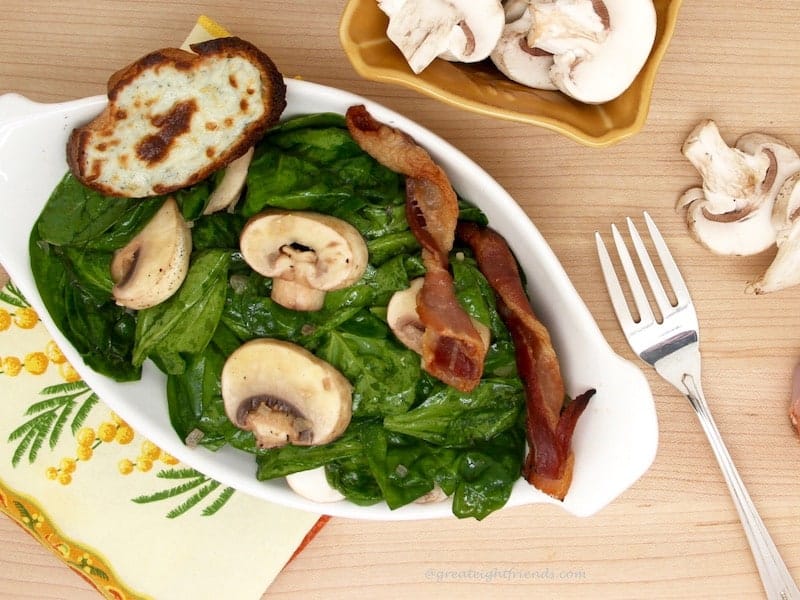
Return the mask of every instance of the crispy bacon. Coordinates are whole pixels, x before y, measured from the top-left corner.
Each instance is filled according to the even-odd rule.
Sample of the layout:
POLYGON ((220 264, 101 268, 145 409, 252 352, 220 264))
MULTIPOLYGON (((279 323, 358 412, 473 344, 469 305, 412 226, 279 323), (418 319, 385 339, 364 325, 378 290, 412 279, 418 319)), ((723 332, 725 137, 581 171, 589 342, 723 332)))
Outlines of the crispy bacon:
POLYGON ((527 414, 526 433, 529 448, 522 474, 528 482, 551 496, 563 499, 571 483, 574 458, 571 449, 571 439, 577 421, 595 390, 589 390, 564 406, 566 396, 558 359, 546 327, 536 318, 524 290, 514 256, 502 236, 493 230, 470 223, 463 222, 458 225, 457 234, 473 250, 480 269, 495 292, 498 312, 510 331, 515 347, 517 368, 525 389, 527 414))
POLYGON ((422 256, 426 271, 422 290, 418 298, 418 313, 425 328, 422 345, 422 363, 425 370, 442 381, 462 391, 471 391, 480 381, 487 349, 472 321, 456 299, 453 281, 449 271, 449 253, 453 245, 458 215, 457 197, 446 175, 425 150, 406 134, 374 119, 363 105, 349 107, 346 116, 347 126, 352 136, 361 148, 383 165, 406 176, 406 213, 410 228, 422 247, 422 256))

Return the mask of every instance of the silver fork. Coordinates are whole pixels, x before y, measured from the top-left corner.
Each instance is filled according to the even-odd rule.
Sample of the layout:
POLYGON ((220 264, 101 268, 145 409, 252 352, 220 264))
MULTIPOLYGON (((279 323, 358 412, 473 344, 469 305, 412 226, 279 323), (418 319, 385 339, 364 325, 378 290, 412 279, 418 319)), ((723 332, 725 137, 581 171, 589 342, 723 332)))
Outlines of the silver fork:
POLYGON ((631 240, 661 316, 660 322, 655 316, 624 241, 616 225, 611 226, 613 239, 639 316, 638 321, 633 317, 605 245, 599 233, 595 235, 602 270, 614 309, 627 340, 635 353, 654 368, 658 374, 687 396, 708 438, 736 506, 767 596, 769 600, 800 600, 800 593, 755 507, 737 471, 711 415, 701 387, 701 358, 699 348, 699 327, 695 309, 684 281, 661 235, 649 214, 645 212, 644 218, 662 266, 677 302, 672 304, 642 240, 631 219, 627 218, 631 240))

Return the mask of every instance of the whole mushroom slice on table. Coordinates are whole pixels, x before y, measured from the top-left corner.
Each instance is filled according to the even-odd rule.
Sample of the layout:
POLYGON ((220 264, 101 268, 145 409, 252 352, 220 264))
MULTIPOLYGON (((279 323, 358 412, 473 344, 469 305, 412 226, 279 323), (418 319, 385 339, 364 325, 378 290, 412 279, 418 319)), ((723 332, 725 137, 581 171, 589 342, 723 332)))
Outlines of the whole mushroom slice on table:
POLYGON ((713 252, 722 255, 753 255, 768 249, 776 242, 776 232, 772 222, 772 214, 776 196, 787 177, 800 169, 800 157, 795 150, 778 138, 755 132, 741 136, 733 148, 727 145, 713 120, 704 120, 697 125, 687 138, 681 150, 702 176, 702 186, 690 188, 679 198, 678 207, 687 209, 687 223, 693 238, 713 252))
POLYGON ((800 172, 796 172, 786 179, 777 195, 772 215, 772 222, 776 235, 777 253, 765 273, 755 282, 747 286, 746 290, 751 293, 764 294, 800 284, 800 172))
POLYGON ((579 101, 592 104, 604 103, 621 95, 631 84, 643 67, 653 46, 656 30, 656 15, 652 0, 533 0, 530 5, 533 26, 528 35, 528 46, 553 53, 553 65, 550 70, 550 77, 559 90, 579 101))
POLYGON ((500 0, 378 0, 379 7, 390 18, 386 36, 400 49, 414 73, 421 73, 435 58, 463 62, 477 62, 487 58, 497 43, 505 22, 505 15, 500 0))
POLYGON ((221 390, 226 414, 231 422, 241 429, 253 432, 260 448, 275 448, 290 444, 304 446, 325 444, 338 438, 347 428, 352 416, 352 386, 346 378, 331 365, 296 344, 269 338, 258 338, 245 343, 234 351, 226 360, 221 373, 221 390))
POLYGON ((187 275, 192 247, 192 241, 190 227, 183 217, 175 199, 170 197, 139 233, 127 244, 115 252, 110 267, 112 279, 115 283, 112 289, 112 295, 118 305, 137 310, 148 308, 164 301, 177 291, 187 275))
POLYGON ((240 247, 244 260, 258 273, 273 278, 272 299, 283 306, 297 311, 314 311, 322 308, 326 292, 347 287, 359 280, 368 265, 368 251, 364 239, 354 227, 345 221, 331 216, 312 212, 272 210, 263 212, 251 218, 244 227, 240 236, 240 247))

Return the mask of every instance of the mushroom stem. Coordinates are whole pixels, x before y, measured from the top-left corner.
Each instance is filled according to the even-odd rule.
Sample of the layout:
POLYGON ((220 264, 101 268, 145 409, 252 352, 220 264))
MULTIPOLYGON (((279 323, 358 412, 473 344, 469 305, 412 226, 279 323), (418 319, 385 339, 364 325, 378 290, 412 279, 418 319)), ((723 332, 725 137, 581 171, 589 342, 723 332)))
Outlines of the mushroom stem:
POLYGON ((273 279, 272 298, 275 302, 293 310, 314 311, 322 308, 326 292, 351 286, 362 276, 368 263, 368 249, 361 233, 347 222, 329 215, 308 212, 271 210, 252 217, 245 226, 240 236, 240 247, 244 260, 257 272, 273 279))
POLYGON ((242 414, 238 421, 244 428, 253 432, 260 448, 271 448, 280 447, 288 444, 313 443, 313 431, 312 424, 302 416, 292 411, 273 407, 264 402, 259 401, 252 410, 238 410, 242 414))
POLYGON ((682 147, 682 153, 698 171, 703 179, 703 189, 705 198, 704 211, 717 215, 746 209, 743 200, 753 198, 760 184, 766 179, 771 162, 769 156, 763 152, 753 155, 747 154, 736 148, 732 148, 724 141, 714 121, 704 120, 697 125, 687 138, 682 147))
POLYGON ((315 311, 319 310, 323 307, 326 291, 313 288, 301 282, 278 278, 274 278, 271 296, 273 301, 289 309, 300 311, 315 311))

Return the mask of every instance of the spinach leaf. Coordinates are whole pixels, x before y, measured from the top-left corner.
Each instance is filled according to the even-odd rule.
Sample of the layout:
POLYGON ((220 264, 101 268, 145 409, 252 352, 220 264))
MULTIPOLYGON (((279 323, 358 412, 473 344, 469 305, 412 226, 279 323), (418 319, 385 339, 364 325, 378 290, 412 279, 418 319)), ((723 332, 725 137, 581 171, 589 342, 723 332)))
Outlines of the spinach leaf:
POLYGON ((55 188, 38 219, 36 226, 40 239, 55 245, 79 245, 100 236, 115 224, 130 207, 130 201, 105 196, 84 186, 69 171, 55 188))
POLYGON ((380 502, 383 498, 383 494, 379 484, 376 480, 367 458, 362 454, 355 454, 344 458, 325 463, 326 476, 330 485, 341 492, 349 501, 361 506, 368 506, 380 502))
POLYGON ((95 272, 96 265, 81 264, 79 255, 69 255, 60 248, 47 243, 38 236, 38 228, 34 226, 29 241, 31 267, 36 284, 48 312, 61 332, 70 340, 87 365, 96 371, 118 381, 132 381, 140 378, 140 368, 131 363, 135 326, 133 317, 124 309, 109 301, 105 290, 98 290, 102 285, 86 284, 78 277, 78 273, 95 272))
POLYGON ((362 433, 366 460, 375 481, 381 489, 382 496, 390 508, 395 509, 414 501, 433 489, 433 481, 423 473, 413 468, 414 464, 419 456, 425 454, 426 448, 418 444, 403 447, 401 452, 397 447, 391 447, 388 433, 382 426, 374 425, 362 433))
POLYGON ((209 344, 202 353, 190 356, 186 361, 186 367, 182 374, 170 374, 167 378, 167 400, 171 424, 180 438, 184 441, 195 429, 203 433, 199 443, 213 451, 225 445, 237 430, 225 414, 220 385, 220 376, 226 356, 213 344, 209 344))
POLYGON ((192 354, 187 358, 185 370, 179 374, 169 374, 167 378, 167 398, 171 424, 181 439, 185 440, 190 433, 196 430, 202 433, 199 444, 210 449, 215 450, 227 444, 251 453, 257 452, 253 433, 238 429, 228 418, 225 411, 220 382, 222 370, 227 357, 241 345, 242 341, 221 322, 215 331, 211 341, 202 352, 192 354))
POLYGON ((59 246, 73 246, 102 251, 113 251, 127 243, 147 223, 163 204, 164 197, 138 200, 123 198, 109 197, 84 186, 68 172, 55 188, 38 219, 36 225, 40 238, 51 244, 59 246))
POLYGON ((187 221, 193 221, 200 217, 206 205, 212 190, 214 184, 217 179, 221 180, 223 173, 219 171, 209 178, 187 188, 180 189, 172 193, 181 210, 183 218, 187 221))
POLYGON ((368 421, 353 421, 342 436, 327 444, 318 446, 290 446, 259 451, 256 456, 257 466, 256 477, 260 480, 267 480, 296 472, 312 469, 335 461, 360 456, 363 452, 363 445, 361 437, 362 429, 370 425, 368 421))
POLYGON ((238 251, 240 233, 246 221, 243 216, 225 212, 219 212, 198 218, 192 225, 192 244, 195 251, 217 248, 225 248, 238 251))
POLYGON ((186 278, 176 294, 158 305, 139 311, 136 330, 136 341, 133 353, 133 364, 138 366, 143 363, 146 357, 151 357, 167 374, 178 374, 184 371, 186 356, 203 351, 210 340, 218 323, 224 304, 227 285, 227 275, 230 253, 223 250, 205 250, 193 259, 186 278))
POLYGON ((418 406, 404 414, 391 415, 384 419, 384 426, 389 430, 420 438, 435 444, 453 447, 468 447, 480 442, 487 441, 513 426, 517 421, 524 404, 524 394, 521 384, 516 380, 483 380, 473 391, 466 393, 444 385, 418 406))
MULTIPOLYGON (((294 311, 278 304, 269 297, 271 286, 270 281, 250 271, 250 275, 237 276, 236 287, 229 286, 220 320, 232 331, 244 341, 258 337, 271 337, 288 341, 292 341, 313 349, 321 337, 357 313, 361 308, 361 302, 354 302, 350 305, 346 296, 341 302, 333 304, 326 298, 326 303, 321 311, 311 312, 294 311)), ((366 290, 370 298, 372 292, 366 290)))
POLYGON ((368 241, 367 245, 371 264, 378 267, 390 259, 398 257, 405 254, 412 254, 417 253, 420 249, 420 245, 413 233, 409 230, 399 232, 390 233, 368 241))
POLYGON ((53 251, 62 256, 65 261, 70 265, 76 280, 88 291, 94 293, 99 302, 111 300, 112 289, 114 284, 110 273, 111 253, 66 246, 53 251))
POLYGON ((102 233, 87 240, 78 246, 98 251, 112 252, 124 246, 152 219, 164 203, 164 196, 144 200, 114 199, 123 205, 124 210, 117 220, 102 233))
POLYGON ((488 226, 488 219, 484 212, 476 206, 464 199, 459 197, 458 201, 459 207, 459 220, 474 222, 482 226, 488 226))
POLYGON ((513 486, 520 476, 520 467, 525 447, 523 428, 519 425, 484 444, 479 444, 474 448, 466 450, 460 458, 458 469, 459 480, 453 498, 453 513, 460 518, 470 517, 480 520, 492 512, 503 507, 510 497, 513 486))
POLYGON ((360 222, 352 223, 359 229, 371 229, 375 222, 363 208, 374 201, 384 206, 388 203, 401 207, 404 201, 402 177, 384 167, 362 151, 350 136, 343 124, 330 116, 318 119, 308 119, 295 123, 291 121, 272 130, 257 147, 247 178, 247 189, 241 213, 249 217, 269 206, 297 210, 313 210, 350 218, 360 214, 360 222))
MULTIPOLYGON (((323 343, 317 350, 318 356, 338 369, 354 384, 353 395, 353 415, 358 416, 380 416, 393 415, 405 412, 415 401, 417 384, 420 374, 419 356, 388 337, 367 337, 363 327, 357 332, 348 329, 349 321, 341 327, 329 333, 323 343)), ((365 312, 358 315, 364 319, 378 319, 365 312)))

